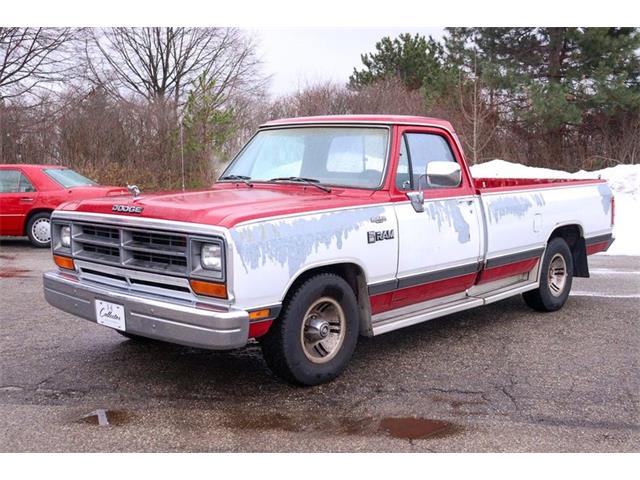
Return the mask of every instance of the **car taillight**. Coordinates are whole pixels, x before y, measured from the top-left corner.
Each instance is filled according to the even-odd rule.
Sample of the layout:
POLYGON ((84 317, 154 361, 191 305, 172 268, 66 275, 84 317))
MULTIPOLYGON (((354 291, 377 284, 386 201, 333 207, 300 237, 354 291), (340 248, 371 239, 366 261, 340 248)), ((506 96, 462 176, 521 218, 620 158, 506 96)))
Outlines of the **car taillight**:
POLYGON ((613 227, 615 223, 615 198, 613 194, 612 193, 611 200, 611 226, 613 227))

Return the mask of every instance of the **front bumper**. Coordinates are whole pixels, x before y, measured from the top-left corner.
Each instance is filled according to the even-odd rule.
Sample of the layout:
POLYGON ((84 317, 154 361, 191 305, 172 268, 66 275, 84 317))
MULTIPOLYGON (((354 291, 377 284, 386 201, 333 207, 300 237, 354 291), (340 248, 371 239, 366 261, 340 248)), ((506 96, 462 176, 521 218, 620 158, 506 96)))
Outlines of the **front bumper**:
POLYGON ((52 271, 44 273, 43 278, 45 298, 49 304, 62 310, 90 321, 96 322, 95 299, 108 301, 122 305, 125 311, 126 332, 137 335, 188 346, 216 350, 223 350, 241 347, 247 343, 249 324, 248 314, 245 310, 220 308, 208 305, 199 306, 176 300, 146 296, 115 287, 92 283, 82 282, 73 272, 52 271))

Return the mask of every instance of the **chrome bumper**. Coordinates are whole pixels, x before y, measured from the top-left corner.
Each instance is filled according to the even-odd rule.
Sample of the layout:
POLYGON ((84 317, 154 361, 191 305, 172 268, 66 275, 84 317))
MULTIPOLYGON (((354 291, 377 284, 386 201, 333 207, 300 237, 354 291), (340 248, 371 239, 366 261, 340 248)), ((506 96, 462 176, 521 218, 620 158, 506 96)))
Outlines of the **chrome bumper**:
POLYGON ((212 306, 197 307, 192 304, 168 299, 145 296, 114 287, 93 283, 82 282, 73 272, 50 271, 43 274, 45 299, 53 306, 84 319, 96 322, 95 299, 105 300, 122 305, 125 311, 126 329, 128 333, 193 347, 217 350, 222 350, 240 347, 247 343, 249 322, 248 314, 245 310, 216 308, 212 306))

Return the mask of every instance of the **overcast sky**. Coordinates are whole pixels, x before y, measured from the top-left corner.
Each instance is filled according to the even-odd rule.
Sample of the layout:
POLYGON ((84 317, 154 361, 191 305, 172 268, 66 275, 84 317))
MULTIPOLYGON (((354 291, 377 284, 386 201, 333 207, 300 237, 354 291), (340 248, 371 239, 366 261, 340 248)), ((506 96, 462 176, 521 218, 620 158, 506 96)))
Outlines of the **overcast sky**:
POLYGON ((360 54, 373 51, 376 42, 384 36, 394 37, 404 32, 418 33, 438 39, 442 38, 444 31, 440 28, 409 27, 403 28, 379 28, 265 28, 251 31, 257 41, 258 49, 264 63, 264 73, 272 76, 270 89, 271 95, 279 95, 293 92, 306 85, 328 80, 345 84, 354 67, 361 68, 360 54))

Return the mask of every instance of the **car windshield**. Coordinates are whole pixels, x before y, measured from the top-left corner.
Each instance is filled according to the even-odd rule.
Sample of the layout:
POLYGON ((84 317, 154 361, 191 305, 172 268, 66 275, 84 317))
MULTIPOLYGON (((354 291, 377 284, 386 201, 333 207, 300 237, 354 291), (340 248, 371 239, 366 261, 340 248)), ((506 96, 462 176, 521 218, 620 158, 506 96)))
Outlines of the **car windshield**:
POLYGON ((44 172, 55 181, 65 188, 69 188, 81 186, 90 186, 97 185, 97 183, 70 169, 44 169, 44 172))
POLYGON ((275 180, 312 182, 326 185, 373 189, 380 186, 385 168, 388 140, 388 129, 384 127, 294 127, 263 130, 257 133, 249 143, 234 160, 221 177, 221 181, 230 180, 263 181, 275 180))

